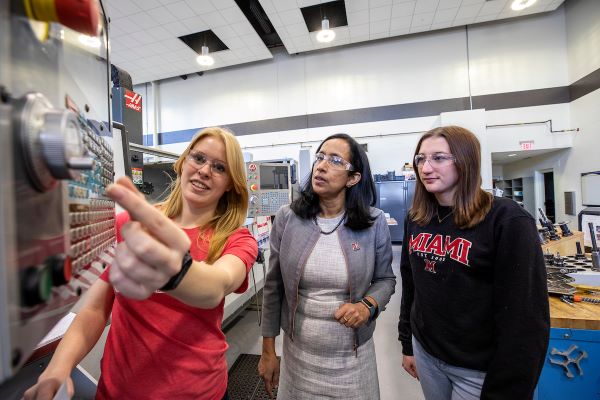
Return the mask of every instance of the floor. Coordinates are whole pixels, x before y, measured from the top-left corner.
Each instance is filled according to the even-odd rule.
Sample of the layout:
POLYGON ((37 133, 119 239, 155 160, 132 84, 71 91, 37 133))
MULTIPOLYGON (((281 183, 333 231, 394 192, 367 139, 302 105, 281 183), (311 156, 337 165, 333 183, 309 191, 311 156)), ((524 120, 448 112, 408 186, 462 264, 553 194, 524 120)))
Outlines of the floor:
MULTIPOLYGON (((394 259, 392 267, 397 277, 396 291, 392 297, 386 311, 381 314, 377 321, 377 327, 374 335, 381 396, 381 400, 417 400, 424 399, 421 389, 417 381, 404 372, 401 366, 401 346, 397 339, 397 326, 400 308, 401 292, 401 284, 399 272, 400 246, 394 246, 394 259)), ((249 310, 242 314, 242 318, 229 327, 226 334, 229 347, 227 354, 228 365, 232 365, 240 354, 261 354, 261 339, 257 311, 249 310)), ((282 341, 281 336, 276 339, 276 347, 277 355, 281 354, 282 341)))

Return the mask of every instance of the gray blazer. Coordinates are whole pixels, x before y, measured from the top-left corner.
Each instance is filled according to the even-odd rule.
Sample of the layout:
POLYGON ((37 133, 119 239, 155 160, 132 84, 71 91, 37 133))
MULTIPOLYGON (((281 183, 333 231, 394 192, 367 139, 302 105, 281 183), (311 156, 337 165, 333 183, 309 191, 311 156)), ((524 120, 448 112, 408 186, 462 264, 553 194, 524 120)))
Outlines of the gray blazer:
MULTIPOLYGON (((284 206, 277 212, 270 236, 270 247, 269 270, 267 274, 263 291, 263 312, 262 333, 263 337, 274 337, 279 335, 281 327, 293 341, 294 322, 297 305, 298 288, 304 266, 320 235, 320 230, 311 219, 301 219, 288 206, 284 206)), ((371 215, 377 218, 371 227, 360 231, 354 231, 342 225, 338 230, 342 251, 346 259, 349 275, 350 300, 355 303, 368 295, 375 299, 378 304, 379 312, 383 311, 395 289, 396 279, 391 267, 393 255, 389 230, 383 211, 371 207, 371 215)), ((359 346, 371 338, 375 327, 374 320, 355 330, 355 345, 359 346)))

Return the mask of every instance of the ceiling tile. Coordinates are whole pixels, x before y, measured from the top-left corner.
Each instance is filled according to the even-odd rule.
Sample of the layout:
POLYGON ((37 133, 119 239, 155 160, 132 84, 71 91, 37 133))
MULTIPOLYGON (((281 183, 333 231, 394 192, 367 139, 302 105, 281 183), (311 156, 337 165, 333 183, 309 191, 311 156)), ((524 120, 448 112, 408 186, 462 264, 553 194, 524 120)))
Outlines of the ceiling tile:
POLYGON ((390 30, 396 30, 410 27, 412 21, 412 17, 404 17, 400 18, 393 18, 391 21, 390 30))
POLYGON ((228 48, 233 49, 238 49, 247 47, 243 40, 239 37, 232 37, 227 39, 223 39, 223 41, 227 46, 228 48))
POLYGON ((440 1, 438 5, 438 10, 442 9, 451 8, 456 8, 460 6, 462 0, 440 0, 440 1))
POLYGON ((296 2, 299 8, 302 8, 314 5, 321 3, 321 1, 319 0, 296 0, 296 2))
POLYGON ((206 22, 208 26, 213 27, 224 26, 228 25, 228 23, 218 11, 217 11, 206 14, 203 14, 202 17, 206 22))
POLYGON ((172 22, 174 23, 169 23, 161 26, 177 37, 187 35, 185 34, 196 33, 180 22, 172 22))
POLYGON ((369 19, 371 23, 378 21, 385 20, 389 20, 390 18, 392 6, 385 6, 384 7, 374 8, 376 9, 371 9, 369 13, 369 19))
POLYGON ((152 36, 145 30, 146 31, 142 31, 131 33, 129 36, 138 41, 140 45, 144 45, 152 43, 156 41, 156 39, 152 36))
POLYGON ((232 0, 211 0, 211 2, 215 8, 221 10, 233 7, 237 7, 236 1, 232 0))
POLYGON ((495 20, 497 16, 497 14, 490 14, 486 15, 480 15, 475 18, 474 22, 476 23, 487 22, 493 20, 495 20))
POLYGON ((370 8, 375 8, 383 6, 391 5, 393 4, 393 0, 370 0, 369 3, 370 8))
POLYGON ((147 11, 147 14, 151 16, 158 24, 162 25, 168 23, 174 22, 178 20, 169 10, 167 7, 161 6, 147 11))
POLYGON ((112 2, 115 9, 119 11, 120 14, 114 18, 123 18, 130 15, 138 13, 142 11, 137 5, 130 0, 121 0, 117 1, 112 2))
POLYGON ((200 15, 216 11, 216 9, 213 5, 209 0, 185 0, 187 6, 195 12, 195 14, 200 15))
POLYGON ((475 17, 468 17, 470 18, 458 19, 458 18, 453 21, 452 25, 455 26, 461 26, 468 25, 473 23, 475 19, 475 17))
POLYGON ((428 31, 430 28, 429 24, 425 26, 411 26, 410 31, 410 33, 416 33, 428 31))
POLYGON ((292 39, 294 46, 299 47, 308 46, 306 45, 310 45, 313 43, 310 41, 310 37, 307 33, 307 35, 298 37, 296 37, 292 39))
POLYGON ((425 13, 430 12, 435 12, 438 6, 439 0, 419 0, 416 5, 415 8, 414 13, 417 14, 425 13))
POLYGON ((418 14, 413 15, 412 21, 411 23, 411 27, 416 27, 416 26, 420 27, 430 25, 432 24, 433 20, 435 14, 432 12, 428 13, 418 14))
POLYGON ((368 36, 369 32, 369 24, 364 24, 362 25, 355 26, 351 26, 349 27, 350 35, 351 37, 368 36))
POLYGON ((184 19, 181 20, 180 23, 187 27, 192 33, 201 32, 209 29, 209 27, 201 16, 193 16, 192 17, 184 19))
POLYGON ((126 19, 118 19, 112 21, 111 26, 115 27, 126 35, 135 32, 142 30, 139 26, 131 21, 129 21, 126 19))
POLYGON ((168 31, 164 28, 160 26, 157 26, 146 31, 148 35, 159 41, 171 38, 174 36, 168 31))
POLYGON ((288 25, 294 24, 301 23, 305 20, 304 19, 300 10, 300 9, 297 8, 295 9, 282 12, 279 13, 279 16, 283 24, 288 25))
POLYGON ((388 20, 381 20, 370 24, 370 33, 371 35, 380 33, 385 32, 389 32, 390 28, 390 19, 386 19, 388 20))
POLYGON ((249 23, 237 23, 232 25, 231 26, 236 33, 240 36, 248 35, 249 34, 256 33, 252 27, 249 23))
POLYGON ((402 28, 395 30, 390 30, 389 36, 398 36, 408 34, 410 31, 410 27, 404 27, 406 28, 402 28))
POLYGON ((452 21, 455 19, 458 9, 459 8, 452 8, 454 9, 450 9, 438 10, 435 14, 435 16, 433 20, 433 23, 439 23, 448 21, 452 21))
POLYGON ((473 18, 477 16, 482 5, 480 4, 474 4, 476 5, 462 6, 460 7, 457 14, 456 15, 456 19, 464 19, 473 17, 473 18))
POLYGON ((213 27, 212 30, 218 38, 222 40, 237 36, 237 33, 230 26, 226 25, 227 26, 213 27))
POLYGON ((411 1, 406 3, 394 4, 392 8, 392 18, 402 17, 412 15, 414 11, 415 6, 415 2, 411 1))
POLYGON ((273 6, 274 4, 276 10, 281 13, 281 12, 293 9, 298 9, 297 5, 296 0, 273 0, 273 6))
POLYGON ((372 34, 370 35, 370 39, 373 40, 381 39, 389 37, 389 33, 385 32, 381 32, 383 33, 372 34))
POLYGON ((259 2, 261 5, 264 11, 269 14, 272 13, 276 13, 277 11, 271 0, 259 0, 259 2))
POLYGON ((491 1, 485 2, 480 10, 479 15, 482 15, 497 14, 502 11, 502 10, 508 2, 505 0, 497 0, 495 1, 491 1))
POLYGON ((370 40, 370 39, 369 35, 365 35, 361 36, 352 37, 352 35, 350 39, 351 43, 358 43, 370 40))
POLYGON ((169 5, 168 9, 173 15, 179 19, 184 19, 189 17, 195 15, 194 11, 189 7, 185 1, 180 1, 169 5))
POLYGON ((135 14, 128 17, 127 18, 128 22, 131 22, 137 25, 141 28, 144 29, 148 29, 153 27, 156 26, 156 23, 152 17, 143 11, 142 13, 135 14))
POLYGON ((347 13, 347 17, 348 25, 352 26, 353 25, 359 25, 364 24, 369 22, 369 15, 368 11, 364 10, 364 11, 353 12, 351 13, 347 13))
POLYGON ((348 12, 353 12, 365 10, 369 8, 369 0, 345 0, 345 5, 347 13, 348 12))
POLYGON ((430 30, 444 29, 448 28, 452 26, 452 21, 446 21, 444 22, 435 23, 435 21, 431 26, 430 30))
POLYGON ((259 36, 255 34, 253 35, 247 35, 239 38, 244 42, 244 44, 248 47, 254 47, 264 45, 263 41, 258 37, 259 36))
POLYGON ((240 7, 234 6, 236 7, 232 7, 225 9, 221 9, 220 12, 223 17, 229 23, 234 23, 240 21, 245 21, 246 19, 245 15, 243 13, 239 8, 240 7))
POLYGON ((109 37, 112 39, 119 36, 126 34, 123 30, 113 23, 112 22, 109 26, 109 37))
POLYGON ((308 30, 305 23, 299 23, 301 24, 297 24, 289 25, 285 28, 288 34, 292 37, 294 37, 302 35, 308 35, 308 30))
POLYGON ((155 8, 161 6, 161 3, 157 0, 131 0, 141 9, 147 10, 150 9, 155 8))

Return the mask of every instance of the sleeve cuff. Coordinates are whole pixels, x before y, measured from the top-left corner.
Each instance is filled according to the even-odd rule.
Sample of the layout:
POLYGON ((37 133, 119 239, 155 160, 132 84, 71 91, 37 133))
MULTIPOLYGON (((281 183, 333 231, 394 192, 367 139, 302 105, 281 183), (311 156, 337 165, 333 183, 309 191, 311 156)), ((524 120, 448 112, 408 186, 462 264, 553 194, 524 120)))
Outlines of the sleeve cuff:
POLYGON ((413 349, 412 342, 408 341, 403 341, 401 342, 402 346, 402 354, 406 356, 413 356, 413 349))

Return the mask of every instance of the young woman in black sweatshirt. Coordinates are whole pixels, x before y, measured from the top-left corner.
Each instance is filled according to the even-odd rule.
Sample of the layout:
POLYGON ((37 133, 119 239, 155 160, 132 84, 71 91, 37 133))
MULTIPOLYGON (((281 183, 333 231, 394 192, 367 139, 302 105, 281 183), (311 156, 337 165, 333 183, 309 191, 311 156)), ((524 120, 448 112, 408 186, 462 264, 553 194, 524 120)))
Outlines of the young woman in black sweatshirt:
POLYGON ((401 260, 402 292, 401 312, 398 327, 403 349, 403 367, 412 376, 419 379, 427 400, 460 399, 531 399, 544 362, 549 336, 549 312, 544 261, 533 217, 515 202, 509 199, 494 197, 481 189, 480 160, 480 145, 474 134, 462 127, 448 126, 433 129, 425 134, 418 143, 414 161, 418 176, 413 204, 405 223, 401 260))

